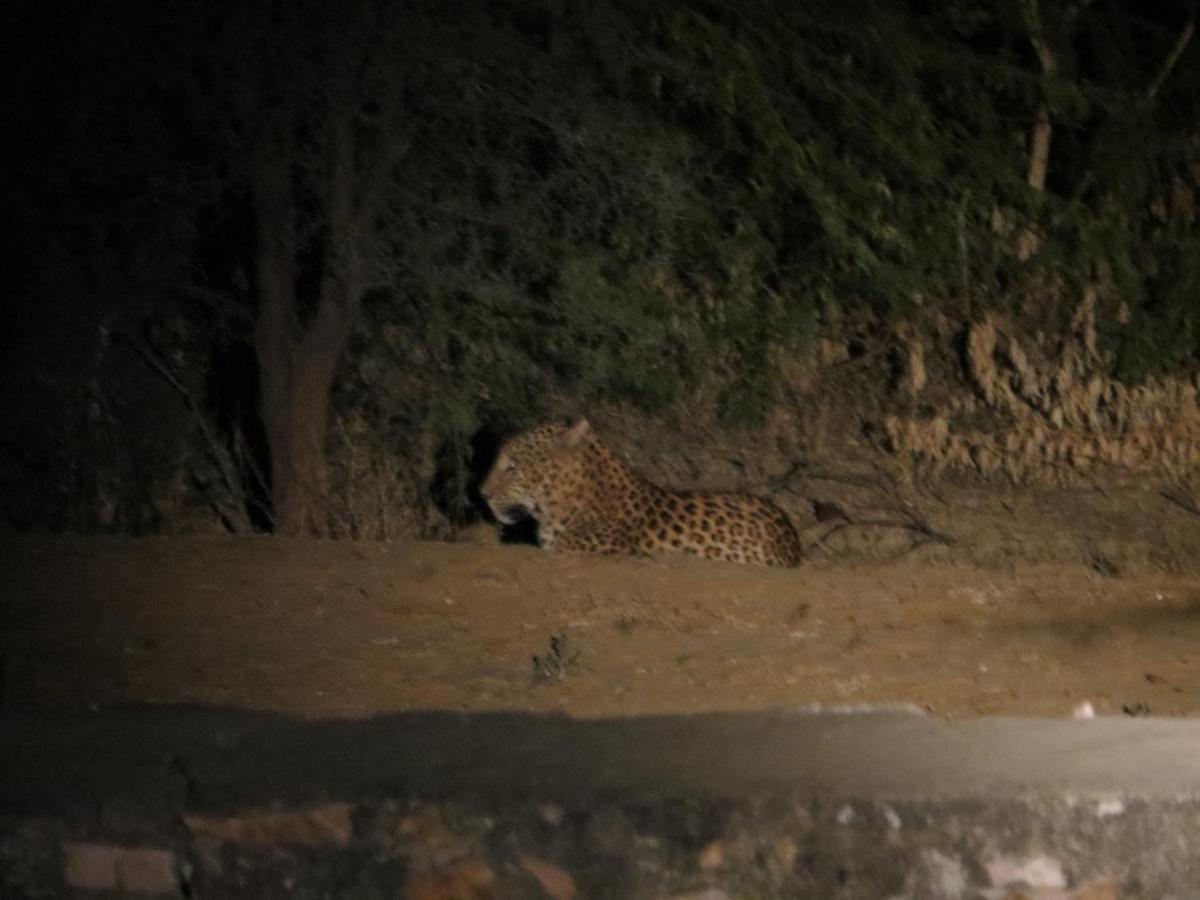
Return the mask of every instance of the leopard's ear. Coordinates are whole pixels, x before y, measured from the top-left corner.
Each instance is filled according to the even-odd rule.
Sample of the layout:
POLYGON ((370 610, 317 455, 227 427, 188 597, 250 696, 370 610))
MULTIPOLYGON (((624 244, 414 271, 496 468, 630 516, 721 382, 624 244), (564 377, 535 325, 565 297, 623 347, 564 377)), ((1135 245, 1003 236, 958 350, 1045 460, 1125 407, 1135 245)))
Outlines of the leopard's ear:
POLYGON ((574 447, 589 433, 590 426, 586 418, 580 418, 578 422, 569 428, 564 437, 565 442, 568 447, 574 447))

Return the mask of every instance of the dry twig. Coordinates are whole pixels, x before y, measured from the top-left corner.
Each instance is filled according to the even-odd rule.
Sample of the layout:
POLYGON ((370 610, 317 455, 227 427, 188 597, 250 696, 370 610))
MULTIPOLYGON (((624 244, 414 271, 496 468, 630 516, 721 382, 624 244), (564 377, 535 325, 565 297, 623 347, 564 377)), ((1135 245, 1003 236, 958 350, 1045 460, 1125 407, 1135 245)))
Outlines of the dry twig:
POLYGON ((1188 486, 1182 484, 1160 491, 1160 496, 1191 514, 1200 517, 1200 506, 1188 486))
POLYGON ((128 335, 122 335, 123 339, 141 359, 184 399, 205 442, 210 458, 217 469, 228 495, 223 514, 235 532, 244 533, 252 530, 246 511, 247 494, 233 472, 226 451, 208 419, 191 393, 165 363, 139 341, 128 335))

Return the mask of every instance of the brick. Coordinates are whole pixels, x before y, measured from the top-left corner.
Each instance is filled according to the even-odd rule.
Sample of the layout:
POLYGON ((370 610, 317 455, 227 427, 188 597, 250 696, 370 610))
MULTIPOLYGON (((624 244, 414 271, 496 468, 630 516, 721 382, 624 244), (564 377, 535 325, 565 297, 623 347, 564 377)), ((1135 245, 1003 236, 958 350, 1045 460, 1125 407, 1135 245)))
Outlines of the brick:
POLYGON ((214 839, 223 842, 258 847, 271 847, 287 845, 344 847, 351 841, 353 827, 351 806, 346 803, 335 803, 304 810, 289 811, 247 812, 237 816, 224 818, 184 815, 185 823, 194 836, 214 839))
POLYGON ((63 842, 64 878, 68 886, 82 890, 161 894, 174 892, 178 886, 176 859, 171 851, 155 848, 127 847, 79 842, 63 842))
POLYGON ((177 866, 174 854, 170 851, 151 848, 131 848, 124 851, 117 859, 116 871, 118 884, 121 889, 132 892, 151 893, 172 893, 178 888, 177 866))
POLYGON ((100 891, 105 890, 117 890, 117 860, 121 852, 120 848, 114 846, 85 843, 65 842, 63 848, 65 873, 64 878, 68 886, 84 890, 100 891))

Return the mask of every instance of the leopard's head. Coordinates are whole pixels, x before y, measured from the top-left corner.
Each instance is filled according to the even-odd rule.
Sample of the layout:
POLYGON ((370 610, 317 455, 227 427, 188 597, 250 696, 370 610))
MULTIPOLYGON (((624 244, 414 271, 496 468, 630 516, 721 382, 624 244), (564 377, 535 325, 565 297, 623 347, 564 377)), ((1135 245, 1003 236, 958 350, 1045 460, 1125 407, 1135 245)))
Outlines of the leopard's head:
POLYGON ((544 425, 518 435, 503 445, 491 470, 480 488, 480 494, 497 520, 504 525, 510 525, 530 516, 538 519, 552 507, 557 506, 579 481, 584 445, 590 429, 586 418, 573 425, 544 425))

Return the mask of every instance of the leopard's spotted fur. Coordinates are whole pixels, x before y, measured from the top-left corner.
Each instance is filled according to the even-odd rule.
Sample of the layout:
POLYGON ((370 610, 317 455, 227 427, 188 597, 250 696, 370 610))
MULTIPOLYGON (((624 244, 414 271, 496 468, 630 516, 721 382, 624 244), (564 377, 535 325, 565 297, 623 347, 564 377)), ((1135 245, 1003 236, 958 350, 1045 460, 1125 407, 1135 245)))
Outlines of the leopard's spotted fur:
POLYGON ((801 559, 800 540, 785 513, 771 501, 748 494, 704 492, 672 492, 651 483, 609 450, 584 420, 573 426, 545 425, 523 433, 505 444, 480 491, 499 522, 509 525, 529 515, 537 520, 539 545, 548 549, 579 551, 609 556, 624 555, 650 556, 678 551, 706 558, 773 566, 795 566, 801 559))

